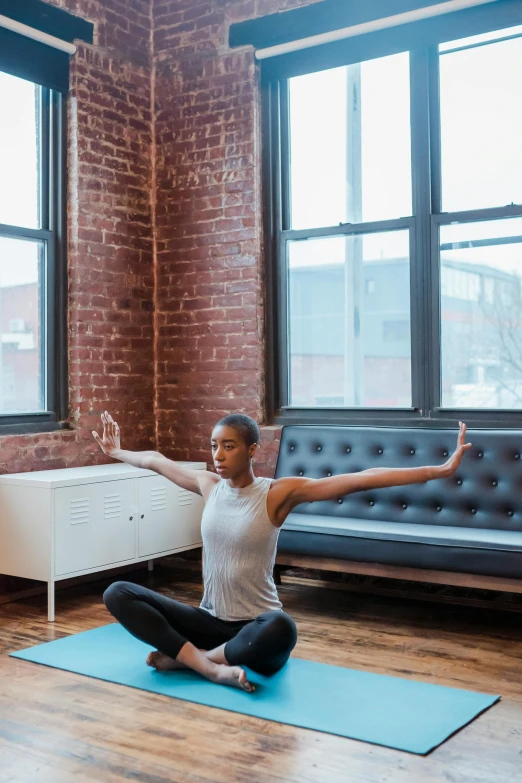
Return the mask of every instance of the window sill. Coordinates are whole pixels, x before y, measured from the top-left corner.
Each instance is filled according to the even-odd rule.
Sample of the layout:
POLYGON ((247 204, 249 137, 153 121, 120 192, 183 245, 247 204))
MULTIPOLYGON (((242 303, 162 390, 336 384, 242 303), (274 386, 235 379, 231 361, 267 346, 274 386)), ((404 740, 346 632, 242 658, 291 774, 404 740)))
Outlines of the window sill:
MULTIPOLYGON (((17 434, 25 434, 27 435, 60 431, 73 431, 68 422, 56 422, 50 421, 46 422, 30 421, 7 422, 3 423, 0 415, 0 437, 17 434)), ((6 417, 7 420, 11 417, 6 417)))
POLYGON ((423 415, 418 409, 327 409, 283 408, 270 421, 271 425, 279 426, 296 425, 329 426, 394 427, 432 428, 436 429, 453 428, 458 426, 459 421, 464 421, 469 428, 484 429, 522 429, 522 410, 497 410, 493 411, 437 409, 428 416, 423 415))

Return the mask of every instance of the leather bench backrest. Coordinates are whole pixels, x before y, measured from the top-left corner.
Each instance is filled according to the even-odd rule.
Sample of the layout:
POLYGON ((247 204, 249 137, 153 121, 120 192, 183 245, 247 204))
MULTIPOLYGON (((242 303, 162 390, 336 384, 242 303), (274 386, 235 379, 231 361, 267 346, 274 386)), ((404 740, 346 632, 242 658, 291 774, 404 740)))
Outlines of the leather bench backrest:
MULTIPOLYGON (((467 451, 456 474, 450 478, 413 485, 360 492, 331 500, 299 505, 294 512, 305 514, 317 514, 360 519, 522 531, 522 430, 468 430, 467 440, 474 445, 467 451)), ((283 428, 275 476, 303 476, 317 479, 379 467, 411 467, 442 464, 453 451, 456 444, 457 430, 291 425, 283 428)))

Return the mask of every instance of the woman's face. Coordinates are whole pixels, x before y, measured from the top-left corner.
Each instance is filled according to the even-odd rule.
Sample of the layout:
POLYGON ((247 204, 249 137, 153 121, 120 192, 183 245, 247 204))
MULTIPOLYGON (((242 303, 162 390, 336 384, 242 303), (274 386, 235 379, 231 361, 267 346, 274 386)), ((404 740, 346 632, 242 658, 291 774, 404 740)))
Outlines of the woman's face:
POLYGON ((216 426, 212 432, 211 443, 213 460, 216 471, 220 477, 227 478, 233 478, 243 472, 249 467, 251 460, 256 448, 256 445, 247 446, 240 433, 235 429, 229 426, 216 426))

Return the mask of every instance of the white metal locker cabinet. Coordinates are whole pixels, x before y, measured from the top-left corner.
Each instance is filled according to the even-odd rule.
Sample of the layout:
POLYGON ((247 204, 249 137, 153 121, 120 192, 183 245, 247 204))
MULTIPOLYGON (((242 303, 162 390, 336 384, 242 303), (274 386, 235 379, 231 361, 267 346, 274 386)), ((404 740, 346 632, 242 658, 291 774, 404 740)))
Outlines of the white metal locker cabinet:
MULTIPOLYGON (((121 463, 107 464, 0 475, 0 573, 45 581, 48 586, 48 619, 54 620, 55 584, 61 580, 148 560, 149 570, 153 567, 153 557, 171 554, 201 546, 200 521, 203 504, 201 497, 178 489, 174 484, 148 470, 137 468, 121 463), (139 508, 139 481, 152 482, 141 486, 141 499, 144 509, 139 508), (138 554, 139 533, 145 554, 138 554)), ((195 470, 206 470, 206 463, 177 463, 195 470)))

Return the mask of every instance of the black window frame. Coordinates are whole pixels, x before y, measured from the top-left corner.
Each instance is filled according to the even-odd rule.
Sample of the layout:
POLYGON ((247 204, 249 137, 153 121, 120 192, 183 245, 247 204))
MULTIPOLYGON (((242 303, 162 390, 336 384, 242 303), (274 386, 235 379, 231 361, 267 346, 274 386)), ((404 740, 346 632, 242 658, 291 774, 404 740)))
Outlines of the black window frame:
MULTIPOLYGON (((290 229, 289 110, 287 65, 283 62, 280 77, 275 63, 261 73, 262 123, 262 180, 264 215, 266 302, 265 336, 266 340, 266 393, 265 404, 267 421, 277 424, 346 424, 451 428, 461 419, 473 427, 500 428, 521 427, 522 410, 510 409, 443 408, 440 403, 439 227, 457 221, 464 222, 522 216, 522 204, 449 213, 441 212, 441 173, 439 103, 439 54, 437 45, 433 44, 422 48, 409 48, 410 62, 412 193, 412 217, 371 223, 351 224, 298 231, 290 229), (373 408, 310 408, 290 407, 286 398, 288 381, 287 352, 287 276, 285 244, 290 240, 390 230, 407 227, 410 232, 410 291, 412 406, 408 408, 385 409, 373 408)), ((469 36, 499 28, 498 19, 490 27, 470 28, 469 36)), ((509 26, 522 23, 522 5, 511 2, 509 12, 517 5, 518 22, 510 18, 509 26)), ((329 64, 326 54, 324 69, 342 64, 338 61, 329 64)), ((390 51, 397 51, 392 33, 390 51)), ((314 63, 309 72, 323 70, 314 63)), ((296 74, 307 72, 300 63, 296 74)), ((452 40, 447 34, 439 40, 452 40)), ((467 37, 459 31, 458 38, 467 37)))
POLYGON ((67 301, 66 235, 66 97, 63 93, 40 85, 40 199, 40 228, 34 229, 0 223, 0 237, 16 238, 41 242, 45 248, 46 272, 42 279, 43 286, 41 304, 41 334, 46 335, 41 347, 41 369, 45 387, 46 410, 23 413, 0 413, 0 434, 48 432, 66 428, 68 415, 67 301))

